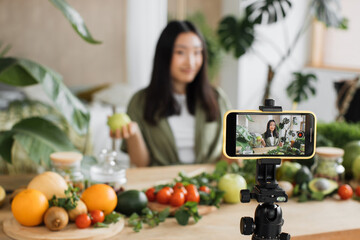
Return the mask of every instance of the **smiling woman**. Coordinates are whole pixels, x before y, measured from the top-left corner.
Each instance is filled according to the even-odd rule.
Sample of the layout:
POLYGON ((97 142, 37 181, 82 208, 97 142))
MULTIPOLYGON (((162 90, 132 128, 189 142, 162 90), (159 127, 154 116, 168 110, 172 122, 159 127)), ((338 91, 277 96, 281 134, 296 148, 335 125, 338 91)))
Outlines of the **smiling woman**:
POLYGON ((161 34, 156 47, 154 62, 150 85, 136 93, 130 101, 127 113, 133 121, 122 128, 121 134, 119 129, 113 133, 113 137, 120 137, 125 139, 122 149, 128 153, 132 162, 138 166, 160 165, 213 162, 220 158, 222 146, 222 117, 229 108, 229 103, 222 90, 211 86, 207 76, 207 65, 206 44, 200 32, 189 21, 172 21, 166 27, 161 34))

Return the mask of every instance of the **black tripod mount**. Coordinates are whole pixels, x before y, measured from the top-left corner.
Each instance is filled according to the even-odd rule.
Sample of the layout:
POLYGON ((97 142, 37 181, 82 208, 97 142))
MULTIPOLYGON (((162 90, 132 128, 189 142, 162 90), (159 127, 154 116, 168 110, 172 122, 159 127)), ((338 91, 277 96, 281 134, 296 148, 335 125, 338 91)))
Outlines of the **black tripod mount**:
MULTIPOLYGON (((247 217, 242 217, 240 223, 240 232, 244 235, 252 235, 252 240, 290 240, 290 234, 281 232, 281 228, 284 222, 282 215, 282 211, 279 205, 275 204, 277 202, 287 202, 288 197, 284 191, 279 187, 275 178, 276 166, 281 163, 281 159, 257 159, 256 174, 256 184, 252 191, 246 190, 241 190, 240 197, 242 203, 248 203, 252 199, 256 199, 259 204, 255 211, 255 218, 247 217)), ((265 106, 259 106, 260 111, 275 112, 283 111, 280 106, 275 106, 274 100, 270 99, 266 99, 265 106)))

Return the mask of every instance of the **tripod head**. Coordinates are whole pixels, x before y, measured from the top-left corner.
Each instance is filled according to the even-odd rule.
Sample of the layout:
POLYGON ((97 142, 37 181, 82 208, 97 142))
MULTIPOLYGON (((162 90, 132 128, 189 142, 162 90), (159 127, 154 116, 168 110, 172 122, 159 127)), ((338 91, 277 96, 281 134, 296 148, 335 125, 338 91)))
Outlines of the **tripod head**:
MULTIPOLYGON (((242 203, 248 203, 251 199, 255 199, 260 203, 256 209, 255 214, 255 221, 250 217, 242 217, 240 223, 240 230, 243 235, 253 235, 252 240, 268 240, 272 239, 286 240, 290 240, 290 234, 285 233, 281 233, 281 228, 284 222, 282 215, 282 211, 279 205, 275 204, 275 202, 287 202, 288 197, 284 191, 279 187, 275 178, 276 172, 276 165, 280 165, 282 159, 257 159, 256 172, 256 184, 252 191, 246 190, 241 190, 240 197, 242 203)), ((274 100, 268 98, 265 102, 265 106, 260 106, 259 109, 263 111, 282 111, 282 108, 278 106, 274 106, 274 100)))

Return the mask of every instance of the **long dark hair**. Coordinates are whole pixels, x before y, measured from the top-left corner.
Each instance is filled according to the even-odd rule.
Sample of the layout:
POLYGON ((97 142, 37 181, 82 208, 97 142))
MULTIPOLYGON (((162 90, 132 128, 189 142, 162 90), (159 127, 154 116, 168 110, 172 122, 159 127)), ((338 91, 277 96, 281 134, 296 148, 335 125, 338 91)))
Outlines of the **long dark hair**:
POLYGON ((170 66, 173 54, 174 43, 179 34, 186 32, 190 32, 194 33, 200 38, 203 48, 202 47, 203 63, 198 73, 193 81, 187 85, 186 91, 187 107, 190 113, 194 116, 195 112, 196 102, 200 101, 207 114, 207 121, 215 121, 219 116, 219 108, 215 91, 211 86, 208 80, 207 73, 207 54, 205 41, 201 34, 195 27, 193 24, 187 21, 170 21, 161 34, 156 47, 154 62, 150 84, 146 89, 144 116, 145 120, 150 123, 155 125, 160 118, 170 116, 176 114, 180 114, 180 107, 174 98, 170 71, 170 66))
POLYGON ((279 134, 278 134, 275 120, 269 120, 267 124, 267 128, 265 134, 265 138, 271 137, 271 130, 269 129, 271 122, 274 122, 275 124, 275 128, 273 132, 273 136, 277 138, 279 137, 279 134))

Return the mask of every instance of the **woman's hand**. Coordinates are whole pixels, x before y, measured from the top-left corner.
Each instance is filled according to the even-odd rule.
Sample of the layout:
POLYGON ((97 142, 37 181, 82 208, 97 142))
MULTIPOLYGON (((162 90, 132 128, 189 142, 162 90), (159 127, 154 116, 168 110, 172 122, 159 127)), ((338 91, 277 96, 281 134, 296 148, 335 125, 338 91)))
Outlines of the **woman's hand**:
POLYGON ((279 144, 280 148, 281 147, 283 146, 283 142, 280 141, 279 144))
POLYGON ((122 139, 127 139, 133 136, 137 133, 139 132, 139 128, 137 123, 135 122, 130 122, 130 123, 124 126, 120 129, 116 129, 116 131, 111 131, 110 129, 110 136, 111 138, 122 139))

